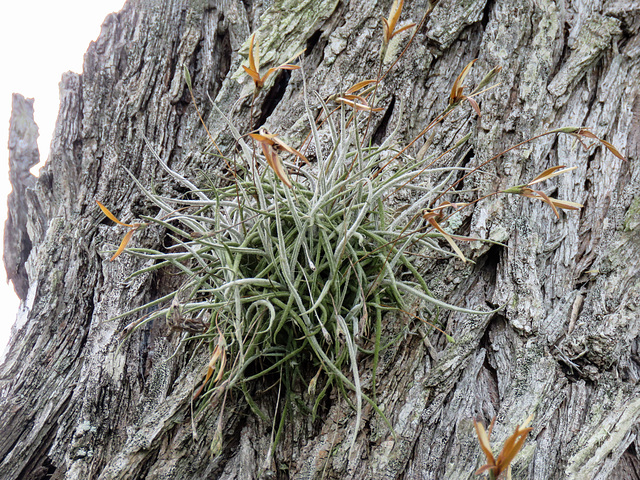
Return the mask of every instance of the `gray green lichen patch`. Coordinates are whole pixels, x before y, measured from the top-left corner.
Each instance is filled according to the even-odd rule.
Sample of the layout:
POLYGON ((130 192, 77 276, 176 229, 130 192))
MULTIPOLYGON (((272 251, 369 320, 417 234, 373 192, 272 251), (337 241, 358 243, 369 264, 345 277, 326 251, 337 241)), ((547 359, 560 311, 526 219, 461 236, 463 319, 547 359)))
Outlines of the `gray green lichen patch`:
POLYGON ((640 224, 640 197, 635 197, 625 215, 623 226, 624 231, 627 232, 635 230, 640 224))
POLYGON ((556 97, 563 95, 572 83, 581 79, 584 74, 612 44, 612 38, 621 33, 619 20, 611 17, 597 15, 588 20, 578 34, 570 56, 548 87, 548 91, 556 97))
POLYGON ((458 37, 461 31, 468 26, 481 20, 486 4, 486 0, 463 0, 465 1, 445 2, 436 6, 429 19, 428 28, 428 37, 439 44, 440 48, 443 50, 449 47, 458 37))

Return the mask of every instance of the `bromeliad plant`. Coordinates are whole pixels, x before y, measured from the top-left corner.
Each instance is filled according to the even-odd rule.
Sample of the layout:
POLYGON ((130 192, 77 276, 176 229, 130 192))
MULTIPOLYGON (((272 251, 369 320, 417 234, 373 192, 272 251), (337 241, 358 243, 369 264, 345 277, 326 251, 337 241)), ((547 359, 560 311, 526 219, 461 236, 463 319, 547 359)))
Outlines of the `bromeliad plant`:
MULTIPOLYGON (((316 158, 314 167, 281 160, 273 148, 278 147, 294 160, 306 157, 273 135, 264 133, 250 135, 262 146, 263 155, 256 155, 247 140, 228 123, 241 149, 240 158, 226 160, 236 166, 236 182, 226 187, 200 189, 168 167, 159 156, 162 166, 191 193, 191 199, 167 198, 149 191, 133 179, 160 211, 156 218, 144 217, 147 222, 165 226, 174 245, 167 252, 138 248, 129 251, 154 263, 137 274, 173 266, 186 278, 179 290, 125 314, 133 314, 159 305, 156 310, 134 323, 128 334, 147 322, 163 317, 173 323, 175 317, 204 320, 210 328, 197 337, 211 345, 212 352, 205 379, 195 395, 201 400, 217 397, 231 389, 240 390, 255 413, 267 419, 253 398, 257 380, 283 384, 286 411, 295 404, 305 409, 298 386, 320 371, 324 376, 308 384, 307 395, 318 389, 308 410, 315 415, 323 398, 333 387, 354 393, 358 425, 364 401, 368 403, 384 418, 373 397, 376 372, 380 352, 384 349, 381 318, 389 311, 407 311, 407 295, 421 299, 436 310, 443 308, 474 314, 479 312, 449 305, 434 297, 413 261, 414 254, 430 251, 446 256, 454 255, 440 247, 437 238, 444 235, 437 231, 426 232, 420 223, 422 207, 441 185, 430 190, 414 185, 424 193, 423 200, 399 215, 384 205, 383 199, 401 186, 412 188, 411 179, 430 172, 424 168, 432 159, 407 159, 406 165, 375 175, 384 158, 393 155, 392 135, 380 146, 361 147, 356 107, 342 104, 337 117, 328 114, 326 125, 331 144, 324 145, 307 104, 316 158), (364 390, 357 361, 361 355, 371 355, 373 380, 364 390)), ((284 414, 277 432, 284 426, 284 414)))
MULTIPOLYGON (((434 297, 413 261, 419 256, 433 255, 465 258, 456 241, 475 240, 446 231, 447 215, 471 204, 439 200, 462 180, 499 155, 473 169, 433 166, 442 156, 430 157, 421 150, 415 158, 407 154, 410 146, 437 126, 466 99, 479 114, 475 98, 500 69, 493 69, 468 96, 463 84, 473 62, 469 63, 454 82, 447 107, 413 141, 399 151, 393 144, 397 129, 378 146, 364 140, 371 115, 380 110, 368 98, 384 76, 359 82, 346 92, 329 98, 337 107, 333 110, 319 99, 324 119, 319 126, 314 119, 305 82, 304 96, 315 160, 311 165, 302 153, 264 129, 243 136, 228 119, 227 124, 239 147, 239 154, 225 153, 210 139, 234 178, 210 182, 211 187, 199 187, 170 168, 155 152, 159 164, 189 193, 177 199, 155 194, 131 177, 159 211, 157 217, 144 217, 145 221, 165 228, 172 245, 164 250, 137 248, 128 251, 150 262, 134 276, 171 267, 185 278, 180 288, 120 316, 149 312, 125 328, 128 335, 148 322, 162 318, 174 325, 204 325, 193 338, 210 346, 210 360, 194 398, 202 403, 220 401, 231 389, 241 391, 251 409, 265 420, 269 419, 254 399, 257 389, 278 385, 282 401, 274 441, 276 445, 292 406, 317 414, 323 398, 336 387, 357 412, 352 446, 358 433, 364 401, 386 421, 375 400, 376 373, 380 354, 384 349, 382 318, 389 312, 406 312, 409 298, 422 300, 434 319, 441 308, 472 314, 485 313, 449 305, 434 297), (393 211, 385 200, 402 188, 418 194, 414 203, 400 212, 393 211), (359 360, 363 355, 371 357, 372 375, 364 386, 360 376, 359 360), (431 189, 419 180, 427 177, 439 179, 431 189), (440 247, 439 239, 446 240, 453 251, 440 247), (451 180, 460 173, 464 174, 458 181, 451 180), (260 148, 251 148, 254 140, 260 148)), ((257 42, 253 36, 249 47, 249 66, 244 69, 254 83, 254 98, 274 70, 298 68, 287 62, 260 75, 257 42)), ((528 187, 565 171, 555 166, 528 183, 498 193, 513 193, 541 199, 554 208, 572 208, 578 204, 560 203, 528 187)), ((383 49, 393 36, 412 25, 395 30, 403 2, 395 2, 384 29, 383 49)), ((131 228, 112 260, 123 251, 134 230, 145 224, 121 224, 131 228)), ((592 138, 585 129, 556 130, 544 134, 565 133, 592 138)), ((469 138, 467 134, 443 155, 462 147, 469 138)), ((104 215, 120 223, 102 204, 104 215)), ((186 82, 191 92, 191 79, 186 71, 186 82)), ((215 439, 222 436, 221 422, 215 439)))

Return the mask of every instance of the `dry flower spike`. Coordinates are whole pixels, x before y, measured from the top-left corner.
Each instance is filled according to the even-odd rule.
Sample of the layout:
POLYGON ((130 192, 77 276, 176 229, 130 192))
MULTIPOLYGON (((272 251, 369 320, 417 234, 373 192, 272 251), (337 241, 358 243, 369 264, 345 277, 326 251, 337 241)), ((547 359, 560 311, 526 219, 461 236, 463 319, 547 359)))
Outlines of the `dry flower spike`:
POLYGON ((268 69, 264 76, 260 75, 259 45, 256 39, 256 34, 254 33, 251 38, 249 48, 249 67, 245 66, 242 66, 245 71, 253 80, 257 91, 261 89, 269 76, 277 70, 295 70, 300 68, 300 66, 290 64, 305 51, 301 50, 286 62, 278 66, 268 69))
POLYGON ((100 202, 96 200, 96 202, 102 211, 109 219, 122 226, 130 228, 130 230, 126 233, 121 242, 119 247, 109 261, 115 260, 124 250, 133 236, 134 232, 147 225, 144 223, 140 223, 128 224, 124 223, 119 220, 100 202))
POLYGON ((389 12, 389 19, 382 17, 383 27, 383 39, 384 45, 387 45, 393 37, 417 25, 414 23, 409 24, 396 30, 396 26, 402 10, 404 1, 402 0, 394 0, 394 1, 389 12))
POLYGON ((526 184, 511 187, 501 192, 503 193, 516 194, 540 200, 550 205, 557 217, 559 218, 558 208, 569 210, 577 210, 583 207, 583 205, 575 202, 555 199, 550 197, 541 191, 529 188, 530 186, 541 182, 566 172, 573 170, 578 167, 565 168, 567 167, 563 165, 552 167, 544 171, 526 184))
POLYGON ((222 332, 216 323, 216 327, 218 332, 218 338, 214 350, 207 368, 207 372, 204 380, 201 386, 194 393, 193 398, 194 400, 198 398, 217 369, 219 371, 213 381, 215 385, 222 380, 224 376, 227 357, 226 352, 226 347, 227 345, 222 332))
POLYGON ((287 173, 277 153, 277 150, 284 150, 296 156, 309 163, 305 156, 297 150, 289 146, 275 135, 269 133, 264 129, 260 129, 259 133, 250 133, 249 135, 260 144, 266 160, 268 164, 283 183, 291 189, 292 185, 287 173))
MULTIPOLYGON (((582 141, 581 137, 589 138, 595 140, 599 142, 604 146, 615 156, 621 160, 626 161, 626 159, 611 143, 599 138, 589 130, 585 128, 579 127, 563 127, 556 129, 552 130, 548 133, 566 133, 575 136, 578 140, 582 141)), ((584 148, 588 148, 586 144, 584 148)))
MULTIPOLYGON (((470 96, 465 95, 463 92, 464 88, 463 83, 471 68, 477 59, 474 59, 465 66, 454 82, 450 95, 449 102, 449 106, 452 107, 458 104, 464 100, 467 100, 477 114, 481 117, 481 112, 477 102, 470 96)), ((494 76, 499 70, 499 69, 495 71, 494 76)))
POLYGON ((495 421, 495 417, 492 421, 487 434, 482 423, 478 422, 474 419, 474 424, 480 445, 484 453, 487 460, 486 464, 476 471, 476 475, 480 475, 488 471, 491 479, 498 479, 501 474, 509 469, 511 463, 522 448, 528 434, 533 428, 526 428, 533 418, 531 414, 521 426, 517 425, 514 432, 505 442, 497 458, 492 453, 490 442, 490 437, 495 421))

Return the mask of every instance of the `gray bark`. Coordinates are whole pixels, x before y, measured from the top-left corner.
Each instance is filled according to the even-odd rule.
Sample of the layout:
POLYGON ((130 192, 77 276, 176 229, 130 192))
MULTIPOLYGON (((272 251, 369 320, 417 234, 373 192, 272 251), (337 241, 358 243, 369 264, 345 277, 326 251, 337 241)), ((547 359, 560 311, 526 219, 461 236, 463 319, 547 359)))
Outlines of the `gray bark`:
MULTIPOLYGON (((411 333, 384 352, 379 369, 378 400, 398 435, 395 441, 380 418, 368 409, 353 451, 347 449, 356 415, 337 394, 328 401, 326 414, 316 422, 295 413, 274 455, 270 455, 271 427, 256 419, 240 398, 232 398, 224 416, 224 452, 212 459, 209 448, 219 419, 213 407, 193 416, 189 403, 209 358, 181 341, 185 334, 157 321, 121 343, 121 332, 130 320, 107 320, 163 294, 176 282, 171 276, 127 277, 144 263, 126 254, 111 263, 106 248, 119 243, 122 232, 104 219, 94 200, 103 201, 124 222, 154 212, 123 168, 127 167, 141 182, 167 194, 179 194, 178 186, 165 174, 145 144, 144 137, 174 169, 195 180, 200 170, 226 172, 202 151, 207 137, 187 94, 181 65, 190 67, 196 99, 211 131, 225 149, 234 146, 225 124, 211 108, 210 96, 242 132, 247 131, 250 97, 238 101, 251 87, 235 80, 251 32, 261 29, 263 63, 273 66, 306 46, 302 63, 310 86, 324 98, 376 74, 381 33, 380 15, 387 15, 391 1, 281 0, 270 2, 239 1, 133 0, 105 20, 100 38, 86 52, 83 75, 68 73, 62 78, 60 112, 48 160, 37 181, 22 182, 23 165, 32 164, 34 124, 19 113, 30 103, 15 99, 11 130, 12 180, 17 196, 9 203, 14 224, 5 240, 5 266, 24 302, 0 374, 0 479, 339 478, 359 479, 472 478, 483 461, 471 420, 498 418, 491 442, 497 446, 532 412, 534 429, 513 466, 514 479, 640 479, 639 441, 640 217, 640 10, 637 1, 442 0, 378 92, 380 106, 395 105, 376 117, 372 130, 382 136, 401 120, 400 142, 413 138, 446 104, 453 79, 471 59, 478 58, 467 83, 476 84, 489 69, 501 64, 500 85, 481 97, 482 118, 463 112, 458 122, 446 121, 435 138, 434 149, 445 151, 469 128, 474 132, 465 166, 475 166, 511 145, 551 128, 570 125, 585 126, 617 146, 628 161, 622 163, 599 145, 586 152, 569 136, 547 136, 501 157, 463 187, 486 193, 528 181, 550 166, 564 164, 579 168, 555 181, 554 196, 583 203, 585 209, 555 217, 547 205, 516 196, 493 196, 467 212, 461 232, 506 243, 507 248, 479 243, 462 247, 475 264, 439 261, 421 264, 438 296, 459 306, 487 310, 505 304, 503 311, 489 316, 446 314, 447 331, 458 340, 454 345, 403 318, 385 318, 388 338, 409 325, 411 333)), ((256 117, 294 142, 306 136, 300 71, 274 77, 257 99, 256 117)), ((137 246, 160 247, 166 232, 149 227, 134 239, 137 246)), ((418 22, 428 6, 423 2, 406 2, 401 22, 418 22)), ((265 394, 260 408, 272 415, 276 399, 265 394)), ((364 360, 360 372, 365 376, 371 362, 364 360)))
POLYGON ((10 122, 9 147, 10 179, 13 188, 8 198, 8 217, 5 224, 4 251, 4 262, 8 280, 12 281, 16 292, 21 300, 25 300, 28 289, 29 282, 25 267, 25 263, 31 250, 31 242, 27 227, 29 212, 25 198, 27 190, 35 185, 36 178, 30 173, 30 168, 39 162, 39 153, 37 144, 38 128, 33 119, 33 99, 28 100, 18 94, 14 94, 12 98, 12 116, 10 122))

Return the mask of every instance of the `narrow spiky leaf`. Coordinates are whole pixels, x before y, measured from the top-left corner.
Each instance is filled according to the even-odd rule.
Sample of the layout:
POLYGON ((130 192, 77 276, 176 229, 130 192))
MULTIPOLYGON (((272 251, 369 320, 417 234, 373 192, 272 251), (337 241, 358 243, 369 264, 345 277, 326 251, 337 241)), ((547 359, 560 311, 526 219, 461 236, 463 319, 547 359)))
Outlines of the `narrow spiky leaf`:
POLYGON ((249 54, 249 68, 258 74, 259 71, 259 45, 255 40, 256 34, 254 33, 250 39, 249 54))
POLYGON ((296 70, 302 67, 296 65, 284 64, 277 67, 274 67, 270 68, 260 80, 261 85, 263 85, 266 81, 269 76, 276 71, 281 70, 296 70))
POLYGON ((501 66, 497 66, 492 69, 480 82, 477 86, 474 91, 477 92, 484 88, 487 85, 491 82, 496 75, 500 72, 502 68, 501 66))
POLYGON ((495 464, 495 459, 491 450, 489 437, 486 432, 482 423, 478 422, 474 418, 474 426, 477 434, 481 449, 482 449, 487 459, 487 463, 491 465, 495 464))
POLYGON ((190 73, 186 64, 184 64, 183 67, 183 74, 185 78, 185 81, 190 91, 192 88, 192 84, 191 77, 190 73))
POLYGON ((550 205, 554 212, 558 219, 560 216, 558 211, 551 198, 547 196, 544 192, 540 191, 534 191, 538 196, 539 199, 550 205))
POLYGON ((389 13, 389 25, 391 34, 391 38, 394 34, 394 31, 402 11, 404 0, 394 0, 389 13))
POLYGON ((268 164, 272 169, 276 175, 287 187, 292 188, 292 184, 283 166, 279 157, 275 151, 272 146, 266 143, 261 143, 262 149, 266 160, 268 164))
POLYGON ((478 104, 473 98, 469 97, 466 98, 466 99, 470 104, 478 116, 479 117, 481 117, 482 116, 481 111, 478 104))
POLYGON ((626 161, 626 158, 610 143, 604 140, 600 139, 600 142, 614 155, 624 161, 626 161))
POLYGON ((388 44, 389 40, 390 42, 391 34, 389 24, 387 20, 383 17, 382 16, 383 28, 383 40, 384 44, 388 44))
POLYGON ((392 37, 397 35, 409 29, 413 28, 416 24, 414 23, 410 23, 398 29, 393 32, 392 37))
POLYGON ((563 200, 562 200, 551 198, 552 201, 554 205, 558 208, 570 210, 577 210, 584 207, 584 205, 574 202, 563 200))
POLYGON ((463 262, 467 261, 462 252, 453 239, 438 223, 432 216, 431 218, 427 218, 427 220, 432 227, 442 234, 443 237, 445 238, 452 248, 463 262))
POLYGON ((243 65, 242 66, 242 67, 249 76, 253 79, 254 83, 258 84, 261 80, 259 74, 247 67, 243 65))
POLYGON ((343 103, 355 109, 355 110, 379 112, 384 110, 384 108, 378 107, 371 107, 365 104, 360 103, 343 97, 336 98, 336 103, 343 103))

